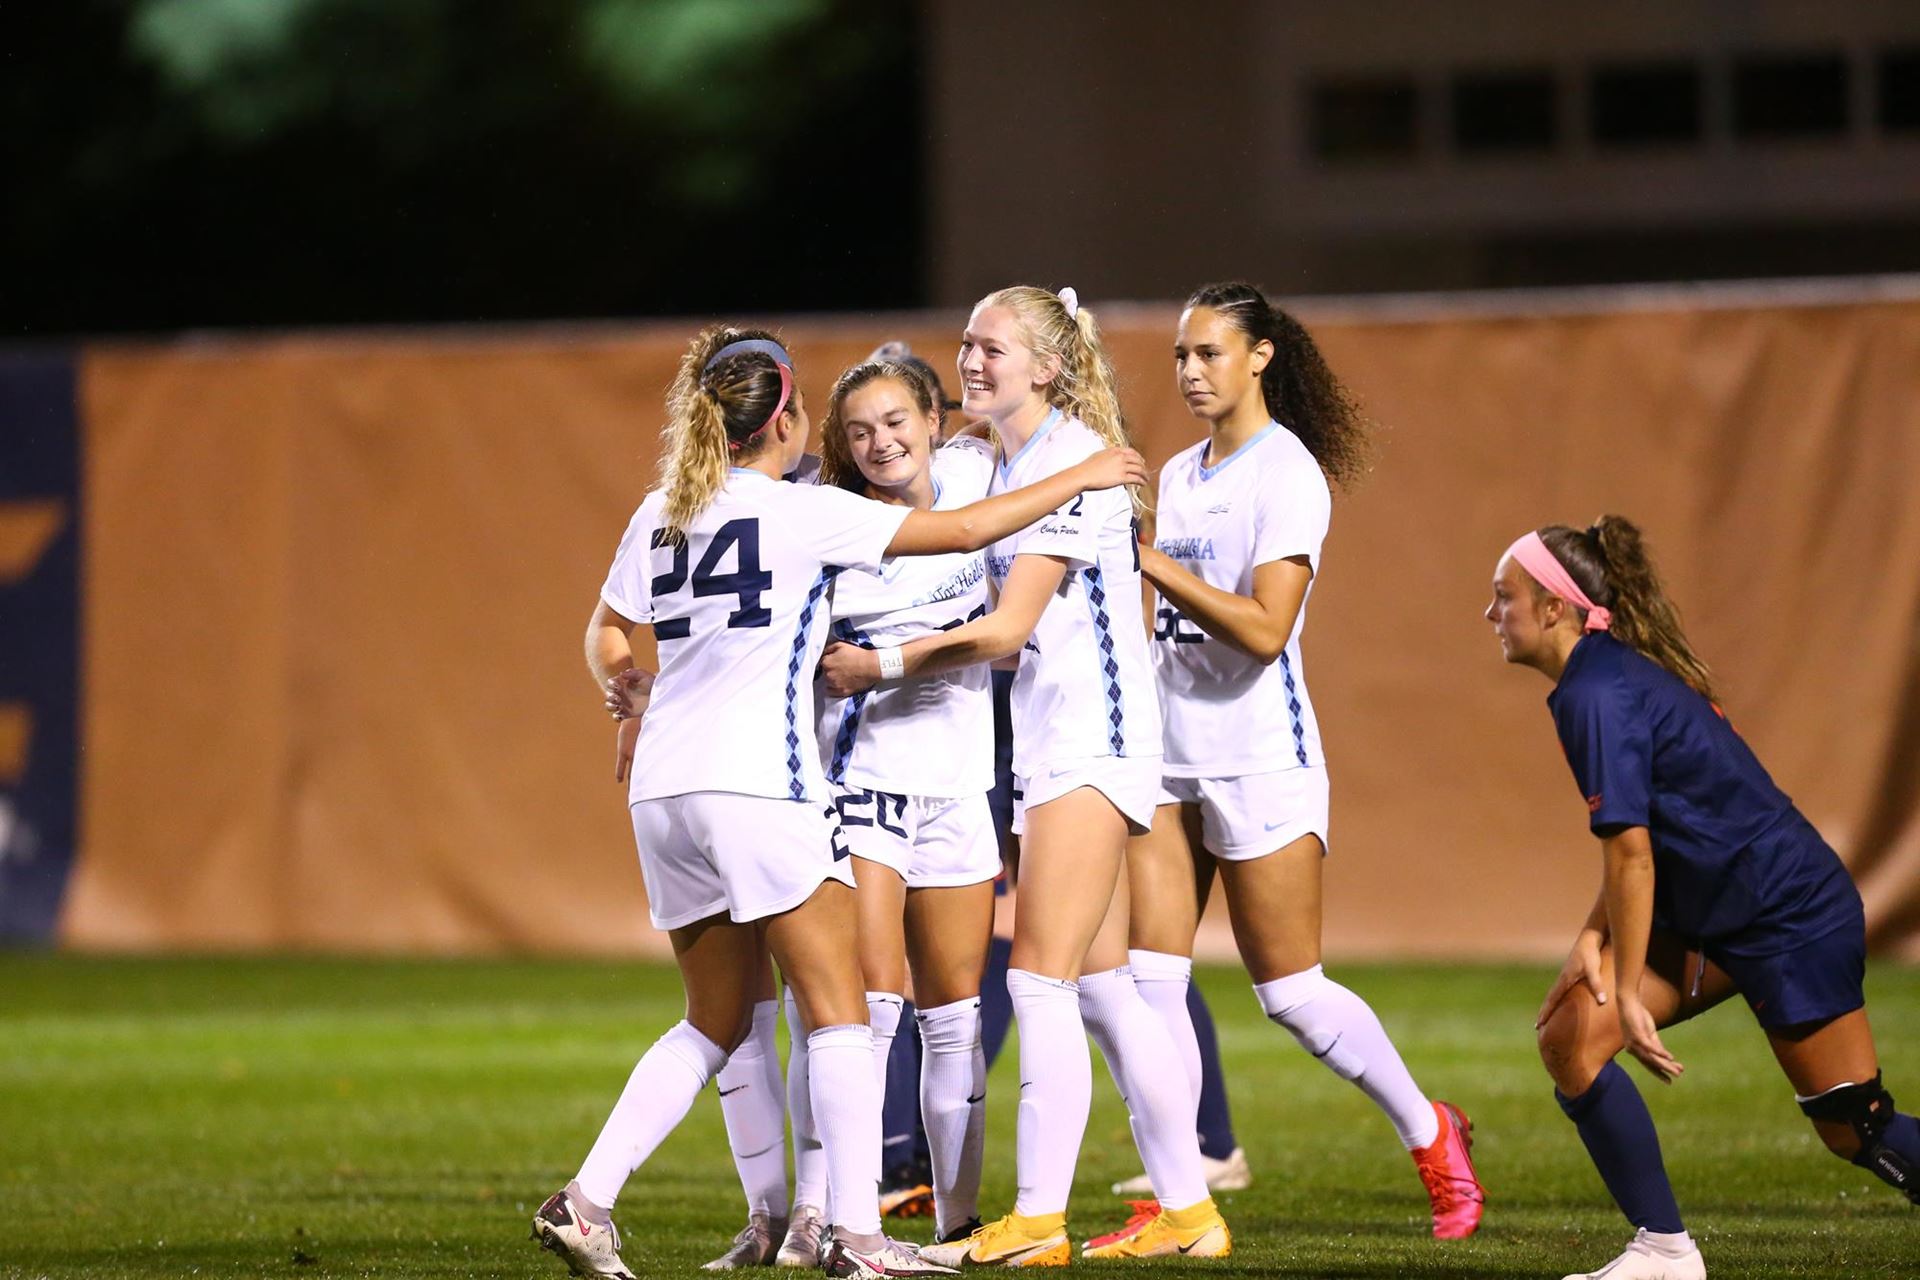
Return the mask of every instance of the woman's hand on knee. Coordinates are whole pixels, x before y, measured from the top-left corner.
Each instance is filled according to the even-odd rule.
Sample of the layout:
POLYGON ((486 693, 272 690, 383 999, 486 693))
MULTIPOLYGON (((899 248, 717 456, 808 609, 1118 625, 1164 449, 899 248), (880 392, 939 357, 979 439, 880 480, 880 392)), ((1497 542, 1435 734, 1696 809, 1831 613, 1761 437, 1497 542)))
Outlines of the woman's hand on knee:
POLYGON ((1602 939, 1596 931, 1584 929, 1577 938, 1560 972, 1551 986, 1536 1017, 1535 1027, 1537 1031, 1545 1026, 1556 1008, 1575 990, 1584 986, 1591 994, 1597 1005, 1604 1006, 1608 1003, 1602 959, 1602 939))

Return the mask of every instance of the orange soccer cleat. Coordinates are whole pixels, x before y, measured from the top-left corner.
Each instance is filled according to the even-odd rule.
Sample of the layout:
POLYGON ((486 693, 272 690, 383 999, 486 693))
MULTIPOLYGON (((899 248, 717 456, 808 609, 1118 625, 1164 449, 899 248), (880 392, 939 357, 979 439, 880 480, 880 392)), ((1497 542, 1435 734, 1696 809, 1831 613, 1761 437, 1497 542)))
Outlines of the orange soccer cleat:
POLYGON ((1411 1151, 1417 1170, 1430 1196, 1434 1237, 1438 1239, 1463 1239, 1475 1232, 1483 1214, 1485 1195, 1471 1160, 1472 1126, 1466 1114, 1450 1103, 1435 1100, 1433 1104, 1440 1130, 1431 1145, 1411 1151))

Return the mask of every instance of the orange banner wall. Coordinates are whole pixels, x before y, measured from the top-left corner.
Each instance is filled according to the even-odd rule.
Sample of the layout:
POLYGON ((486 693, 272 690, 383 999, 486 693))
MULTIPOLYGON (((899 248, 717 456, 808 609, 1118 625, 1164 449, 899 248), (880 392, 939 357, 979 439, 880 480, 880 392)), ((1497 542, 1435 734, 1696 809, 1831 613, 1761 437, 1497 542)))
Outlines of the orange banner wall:
MULTIPOLYGON (((582 660, 582 632, 625 521, 651 481, 663 392, 691 325, 665 327, 216 340, 93 349, 84 362, 86 529, 82 845, 62 924, 67 944, 91 949, 286 948, 428 952, 515 950, 630 952, 654 948, 606 720, 582 660)), ((1337 504, 1304 645, 1329 754, 1334 800, 1325 933, 1333 954, 1547 955, 1563 951, 1597 886, 1599 853, 1544 709, 1545 680, 1504 664, 1481 616, 1496 555, 1525 528, 1617 511, 1642 522, 1737 726, 1855 871, 1878 949, 1920 959, 1920 299, 1691 304, 1608 300, 1514 315, 1484 304, 1445 312, 1300 306, 1329 358, 1381 426, 1376 474, 1337 504)), ((1172 308, 1100 308, 1142 446, 1156 463, 1197 435, 1171 385, 1172 308)), ((900 335, 945 369, 961 316, 786 323, 814 410, 840 367, 900 335)))

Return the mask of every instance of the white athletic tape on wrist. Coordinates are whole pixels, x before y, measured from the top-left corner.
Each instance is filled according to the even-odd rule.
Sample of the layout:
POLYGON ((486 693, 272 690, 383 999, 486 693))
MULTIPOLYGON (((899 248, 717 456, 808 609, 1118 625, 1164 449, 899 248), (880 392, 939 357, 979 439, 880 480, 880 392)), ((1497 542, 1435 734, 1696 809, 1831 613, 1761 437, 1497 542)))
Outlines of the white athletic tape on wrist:
POLYGON ((876 649, 881 679, 886 680, 903 678, 905 671, 902 650, 898 647, 886 647, 876 649))

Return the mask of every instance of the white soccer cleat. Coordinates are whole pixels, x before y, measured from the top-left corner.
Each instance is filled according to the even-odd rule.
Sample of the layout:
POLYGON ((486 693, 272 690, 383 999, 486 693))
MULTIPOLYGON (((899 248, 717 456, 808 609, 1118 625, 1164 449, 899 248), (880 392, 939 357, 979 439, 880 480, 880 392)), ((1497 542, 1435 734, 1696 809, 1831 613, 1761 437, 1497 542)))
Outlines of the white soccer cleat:
POLYGON ((751 1213, 748 1222, 734 1238, 728 1250, 719 1257, 702 1265, 704 1270, 717 1271, 772 1265, 779 1245, 783 1241, 787 1226, 785 1218, 775 1219, 763 1212, 751 1213))
MULTIPOLYGON (((1224 1159, 1216 1159, 1202 1155, 1201 1160, 1207 1188, 1210 1193, 1244 1190, 1250 1186, 1252 1180, 1250 1168, 1243 1148, 1237 1147, 1224 1159)), ((1125 1198, 1149 1199, 1155 1195, 1150 1178, 1144 1174, 1112 1185, 1113 1194, 1125 1198)))
POLYGON ((574 1276, 610 1280, 636 1280, 619 1255, 621 1244, 618 1233, 610 1221, 604 1225, 595 1224, 582 1217, 574 1200, 563 1190, 550 1197, 537 1212, 533 1220, 532 1238, 564 1261, 574 1276))
POLYGON ((1592 1272, 1568 1274, 1562 1280, 1705 1280, 1706 1270, 1703 1257, 1695 1245, 1686 1253, 1675 1258, 1660 1251, 1647 1239, 1648 1233, 1641 1228, 1623 1253, 1601 1268, 1592 1272))
POLYGON ((953 1268, 935 1264, 922 1257, 914 1245, 887 1239, 879 1249, 869 1251, 858 1249, 844 1241, 835 1239, 829 1245, 822 1266, 830 1277, 852 1277, 858 1280, 885 1280, 890 1277, 913 1277, 957 1274, 953 1268))
POLYGON ((809 1205, 794 1205, 784 1236, 773 1262, 777 1266, 813 1269, 820 1267, 826 1229, 823 1213, 819 1208, 809 1205))

